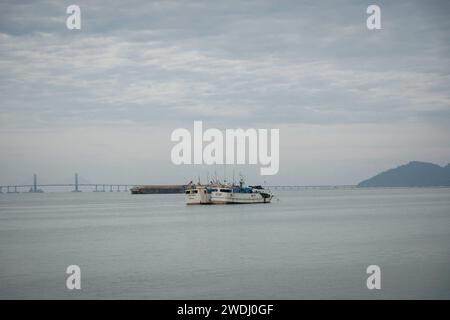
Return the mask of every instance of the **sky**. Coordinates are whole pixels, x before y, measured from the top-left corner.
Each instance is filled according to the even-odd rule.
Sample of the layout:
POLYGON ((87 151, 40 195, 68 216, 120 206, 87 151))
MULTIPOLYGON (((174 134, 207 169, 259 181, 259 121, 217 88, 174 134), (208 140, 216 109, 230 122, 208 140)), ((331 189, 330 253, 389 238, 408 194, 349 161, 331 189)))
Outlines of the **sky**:
POLYGON ((41 183, 67 183, 77 171, 82 182, 142 184, 163 183, 185 183, 198 177, 232 175, 241 172, 251 184, 265 182, 274 185, 342 185, 355 184, 382 171, 415 160, 445 165, 450 162, 450 1, 354 1, 346 0, 324 1, 117 1, 66 1, 47 0, 43 1, 0 1, 0 185, 30 183, 35 172, 41 183), (202 120, 205 128, 280 128, 280 169, 276 176, 259 176, 259 166, 224 166, 174 165, 170 160, 170 152, 175 143, 170 140, 171 132, 179 127, 193 130, 193 120, 202 120), (381 7, 381 30, 370 30, 366 27, 367 7, 373 3, 381 7), (74 3, 81 8, 81 30, 68 30, 66 8, 74 3))

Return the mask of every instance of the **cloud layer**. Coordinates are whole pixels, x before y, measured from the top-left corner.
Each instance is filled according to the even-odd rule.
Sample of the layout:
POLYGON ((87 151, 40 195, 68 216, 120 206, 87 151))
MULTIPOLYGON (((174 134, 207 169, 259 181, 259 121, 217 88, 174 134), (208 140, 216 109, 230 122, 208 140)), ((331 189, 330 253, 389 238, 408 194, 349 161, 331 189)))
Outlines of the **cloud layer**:
MULTIPOLYGON (((4 148, 18 131, 33 135, 44 129, 59 130, 76 130, 111 127, 129 134, 135 128, 162 127, 169 131, 180 126, 191 126, 193 120, 200 119, 215 127, 293 127, 302 130, 303 126, 322 126, 326 128, 395 125, 430 129, 417 134, 430 138, 447 133, 450 114, 450 29, 448 1, 378 1, 382 11, 382 30, 370 31, 365 25, 367 3, 359 1, 166 1, 77 1, 82 13, 82 30, 69 30, 65 27, 66 7, 73 3, 49 0, 22 2, 7 1, 0 4, 0 124, 4 148)), ((450 155, 442 145, 437 153, 424 155, 423 160, 442 161, 450 155)), ((355 182, 369 172, 351 173, 351 178, 342 183, 355 182)), ((164 147, 152 151, 156 158, 165 159, 164 147)), ((2 164, 12 166, 15 158, 7 155, 2 164)), ((285 163, 295 162, 297 156, 291 155, 285 163)), ((376 137, 366 139, 370 147, 376 137)), ((5 179, 13 179, 7 173, 1 172, 5 179)), ((411 141, 412 150, 418 147, 411 141)))

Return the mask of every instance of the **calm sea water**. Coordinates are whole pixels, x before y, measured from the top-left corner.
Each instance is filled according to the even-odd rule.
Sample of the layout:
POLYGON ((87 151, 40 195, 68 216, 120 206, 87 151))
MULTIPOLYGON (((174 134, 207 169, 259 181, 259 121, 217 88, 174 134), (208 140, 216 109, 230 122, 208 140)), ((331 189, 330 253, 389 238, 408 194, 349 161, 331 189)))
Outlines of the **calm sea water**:
POLYGON ((270 205, 184 206, 184 195, 131 195, 127 193, 90 193, 0 194, 0 299, 40 298, 77 299, 89 298, 122 299, 172 299, 337 299, 450 298, 450 189, 442 188, 406 189, 311 189, 295 191, 276 191, 278 198, 270 205), (66 290, 66 267, 73 264, 81 266, 81 290, 66 290), (381 267, 381 290, 368 290, 366 286, 366 267, 373 264, 381 267))

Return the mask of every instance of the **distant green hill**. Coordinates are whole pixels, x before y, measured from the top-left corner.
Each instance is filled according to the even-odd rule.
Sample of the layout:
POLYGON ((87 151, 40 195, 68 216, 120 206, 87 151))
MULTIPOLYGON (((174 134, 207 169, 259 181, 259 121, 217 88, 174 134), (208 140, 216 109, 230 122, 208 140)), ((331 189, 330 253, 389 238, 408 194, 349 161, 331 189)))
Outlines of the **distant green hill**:
POLYGON ((407 164, 385 171, 371 178, 359 183, 357 187, 421 187, 444 186, 450 186, 450 163, 444 167, 431 163, 415 161, 412 161, 407 164))

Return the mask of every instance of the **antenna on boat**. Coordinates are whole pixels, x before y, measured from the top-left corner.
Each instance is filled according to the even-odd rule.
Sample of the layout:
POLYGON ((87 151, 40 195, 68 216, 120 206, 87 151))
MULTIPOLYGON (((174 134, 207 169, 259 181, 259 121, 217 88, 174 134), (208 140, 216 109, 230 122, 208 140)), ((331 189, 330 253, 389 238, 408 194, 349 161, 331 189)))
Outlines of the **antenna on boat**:
POLYGON ((226 179, 227 181, 226 176, 226 163, 224 163, 224 184, 226 184, 226 179))
POLYGON ((239 184, 240 188, 242 188, 244 184, 244 179, 242 174, 240 171, 239 176, 240 174, 239 184))
POLYGON ((214 169, 214 175, 215 183, 217 183, 217 164, 215 161, 214 166, 215 171, 214 169))

